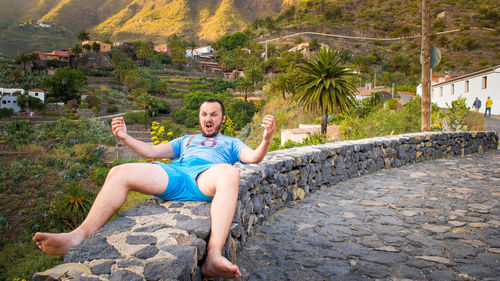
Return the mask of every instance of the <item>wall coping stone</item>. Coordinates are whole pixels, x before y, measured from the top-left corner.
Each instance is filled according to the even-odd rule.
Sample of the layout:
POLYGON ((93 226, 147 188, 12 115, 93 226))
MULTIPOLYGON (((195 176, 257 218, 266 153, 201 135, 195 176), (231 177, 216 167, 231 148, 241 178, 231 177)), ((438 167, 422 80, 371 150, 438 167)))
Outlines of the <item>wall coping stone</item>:
MULTIPOLYGON (((495 132, 425 132, 343 141, 318 145, 298 147, 270 152, 260 164, 235 164, 240 171, 239 195, 233 221, 223 253, 229 260, 236 262, 237 254, 262 223, 279 209, 295 201, 302 200, 307 194, 323 188, 329 188, 344 180, 380 170, 429 160, 498 150, 499 135, 495 132)), ((63 264, 33 276, 33 280, 197 280, 202 280, 200 269, 205 254, 210 231, 210 202, 185 202, 165 201, 153 197, 125 212, 66 253, 63 264)))

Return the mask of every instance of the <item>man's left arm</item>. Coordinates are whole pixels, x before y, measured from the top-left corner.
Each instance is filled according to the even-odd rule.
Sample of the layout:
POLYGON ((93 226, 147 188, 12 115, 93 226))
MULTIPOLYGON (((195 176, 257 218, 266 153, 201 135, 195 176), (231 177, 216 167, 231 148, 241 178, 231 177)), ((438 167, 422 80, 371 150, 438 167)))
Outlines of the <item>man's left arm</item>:
POLYGON ((240 153, 240 161, 245 163, 252 164, 260 163, 264 158, 267 154, 270 143, 271 143, 273 134, 276 126, 274 116, 270 115, 266 115, 262 121, 262 125, 264 128, 264 132, 262 141, 260 145, 254 150, 248 147, 243 148, 240 153))

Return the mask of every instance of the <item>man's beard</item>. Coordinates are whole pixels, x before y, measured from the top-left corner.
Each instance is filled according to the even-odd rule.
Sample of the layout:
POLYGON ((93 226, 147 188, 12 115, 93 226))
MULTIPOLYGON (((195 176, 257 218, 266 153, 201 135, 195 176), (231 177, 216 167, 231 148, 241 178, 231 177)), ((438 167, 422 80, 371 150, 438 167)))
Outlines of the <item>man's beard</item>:
MULTIPOLYGON (((204 129, 202 129, 202 135, 205 137, 213 137, 217 135, 220 131, 221 129, 222 123, 221 123, 216 126, 214 124, 215 128, 216 129, 212 132, 214 133, 209 134, 205 133, 204 129)), ((202 128, 204 128, 203 125, 202 128)))

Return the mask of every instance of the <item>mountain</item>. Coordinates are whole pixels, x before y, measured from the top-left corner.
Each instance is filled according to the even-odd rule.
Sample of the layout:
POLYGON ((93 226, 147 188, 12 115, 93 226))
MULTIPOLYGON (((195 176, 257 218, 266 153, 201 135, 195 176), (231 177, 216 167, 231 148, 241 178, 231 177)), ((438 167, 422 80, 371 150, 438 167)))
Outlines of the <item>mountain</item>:
POLYGON ((184 38, 199 41, 213 41, 223 35, 243 30, 256 18, 276 15, 281 11, 283 0, 162 0, 5 0, 1 0, 0 5, 0 56, 15 55, 16 51, 21 52, 32 51, 34 47, 42 47, 42 51, 48 51, 54 48, 67 48, 76 43, 75 35, 82 30, 89 30, 93 39, 120 41, 128 41, 141 39, 163 44, 170 35, 177 34, 184 38), (35 22, 51 24, 51 27, 40 28, 35 22), (43 42, 48 36, 54 39, 43 42))
MULTIPOLYGON (((419 0, 390 0, 380 1, 358 0, 100 0, 0 0, 0 56, 14 56, 20 52, 29 52, 34 50, 47 51, 54 49, 68 48, 77 43, 76 36, 81 30, 89 30, 92 39, 119 41, 147 40, 156 43, 164 43, 169 36, 176 34, 188 40, 194 40, 201 44, 215 40, 225 34, 246 30, 255 36, 274 36, 303 31, 309 31, 380 38, 395 37, 419 34, 421 22, 419 0), (42 22, 51 26, 38 25, 42 22)), ((478 52, 488 53, 497 60, 499 55, 500 8, 496 0, 475 0, 465 1, 441 0, 431 2, 433 32, 453 29, 466 29, 471 26, 490 28, 490 31, 474 31, 467 33, 462 33, 460 38, 448 37, 450 47, 456 41, 455 50, 465 44, 478 52)), ((352 49, 356 52, 366 53, 365 42, 358 42, 352 49)), ((444 45, 446 38, 439 37, 444 45)), ((413 51, 418 51, 418 44, 413 51)))

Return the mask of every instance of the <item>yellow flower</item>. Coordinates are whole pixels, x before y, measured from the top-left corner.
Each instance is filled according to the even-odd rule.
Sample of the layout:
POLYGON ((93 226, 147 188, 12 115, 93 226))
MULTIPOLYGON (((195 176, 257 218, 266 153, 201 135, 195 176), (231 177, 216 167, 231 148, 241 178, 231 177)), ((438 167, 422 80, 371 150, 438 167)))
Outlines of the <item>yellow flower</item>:
POLYGON ((153 141, 158 139, 158 137, 156 136, 154 136, 150 138, 153 140, 153 141))
POLYGON ((161 144, 168 143, 168 140, 165 140, 161 142, 161 144))
POLYGON ((152 123, 153 126, 157 126, 160 124, 158 122, 154 121, 152 123))
POLYGON ((167 133, 167 136, 170 136, 174 133, 170 131, 170 132, 167 133))
POLYGON ((150 133, 151 135, 155 135, 156 133, 156 131, 151 131, 150 133))
POLYGON ((155 140, 157 141, 154 141, 154 144, 157 145, 159 144, 159 141, 155 140))

